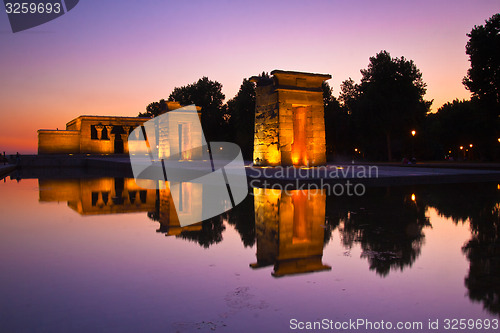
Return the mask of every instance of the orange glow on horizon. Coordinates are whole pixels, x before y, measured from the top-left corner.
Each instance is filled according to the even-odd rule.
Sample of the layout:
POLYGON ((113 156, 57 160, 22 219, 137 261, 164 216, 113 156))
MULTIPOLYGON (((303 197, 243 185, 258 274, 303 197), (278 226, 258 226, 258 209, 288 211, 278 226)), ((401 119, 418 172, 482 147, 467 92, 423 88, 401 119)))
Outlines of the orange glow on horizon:
MULTIPOLYGON (((148 10, 132 10, 133 6, 122 6, 121 15, 111 18, 104 15, 95 16, 91 10, 78 9, 76 20, 58 20, 53 22, 53 34, 5 34, 1 36, 2 46, 0 105, 3 120, 0 124, 0 150, 8 152, 37 152, 37 129, 64 129, 66 122, 81 115, 108 115, 135 116, 150 103, 167 97, 174 88, 190 84, 204 76, 222 83, 226 101, 236 96, 243 79, 252 74, 277 68, 319 73, 331 73, 334 77, 328 82, 338 98, 342 81, 351 77, 359 84, 360 70, 366 68, 370 57, 382 49, 389 51, 393 57, 404 57, 413 60, 422 73, 427 87, 426 100, 435 100, 431 107, 434 112, 442 105, 455 99, 470 99, 470 94, 463 86, 462 79, 470 65, 464 49, 468 39, 466 35, 475 24, 480 25, 499 9, 496 3, 490 1, 465 3, 451 13, 447 4, 424 5, 406 2, 382 11, 374 2, 361 7, 348 2, 342 4, 321 2, 313 6, 306 3, 288 3, 285 9, 281 4, 271 3, 259 4, 267 13, 285 11, 266 25, 251 26, 243 23, 261 20, 261 10, 248 10, 241 4, 228 4, 216 1, 202 12, 183 2, 175 6, 180 13, 191 11, 195 18, 186 26, 182 15, 172 15, 169 20, 164 20, 164 12, 172 9, 170 4, 161 2, 148 5, 148 10), (256 42, 266 52, 248 52, 248 45, 256 42), (156 26, 137 24, 131 31, 130 22, 142 22, 145 16, 156 26), (285 31, 278 40, 269 31, 278 27, 285 31), (349 25, 353 28, 341 34, 331 34, 349 25), (78 36, 76 44, 68 41, 67 34, 78 36), (289 17, 300 17, 302 23, 298 24, 289 17), (166 30, 169 34, 168 43, 164 43, 166 30), (221 33, 225 38, 212 39, 221 33), (312 49, 322 50, 313 55, 312 49), (171 52, 173 44, 178 52, 171 52)), ((32 32, 42 32, 50 26, 41 26, 32 32)), ((102 7, 111 6, 102 1, 102 7)))

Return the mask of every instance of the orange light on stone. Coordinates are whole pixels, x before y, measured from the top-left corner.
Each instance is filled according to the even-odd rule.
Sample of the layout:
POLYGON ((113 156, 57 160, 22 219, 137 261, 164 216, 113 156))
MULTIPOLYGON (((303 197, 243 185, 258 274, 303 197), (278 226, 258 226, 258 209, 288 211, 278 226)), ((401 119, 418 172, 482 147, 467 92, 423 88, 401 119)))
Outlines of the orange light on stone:
POLYGON ((326 194, 319 190, 290 190, 282 191, 278 189, 265 189, 253 188, 254 200, 255 223, 257 231, 257 249, 256 254, 257 262, 250 265, 253 269, 274 264, 273 276, 278 277, 288 275, 309 273, 330 270, 330 266, 322 263, 324 237, 325 231, 324 226, 325 222, 326 194))
POLYGON ((299 164, 302 165, 307 165, 308 157, 306 143, 307 143, 306 130, 307 112, 307 108, 303 107, 294 107, 292 112, 293 114, 293 132, 292 155, 292 163, 295 165, 299 164))
POLYGON ((280 163, 280 154, 278 150, 273 150, 269 152, 268 157, 268 162, 272 165, 276 165, 280 163))
POLYGON ((255 164, 260 165, 308 166, 313 165, 321 165, 326 163, 325 129, 324 118, 324 107, 321 86, 324 81, 330 79, 331 75, 308 73, 292 72, 277 70, 271 72, 272 80, 260 77, 252 77, 250 81, 258 83, 256 89, 254 148, 253 158, 255 164))

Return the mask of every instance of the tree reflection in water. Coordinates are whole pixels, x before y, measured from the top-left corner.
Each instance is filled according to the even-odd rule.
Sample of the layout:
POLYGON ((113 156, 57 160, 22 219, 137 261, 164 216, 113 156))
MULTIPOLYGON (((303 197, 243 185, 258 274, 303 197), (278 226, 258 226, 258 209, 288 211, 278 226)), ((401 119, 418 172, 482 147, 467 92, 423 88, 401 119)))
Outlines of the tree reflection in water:
POLYGON ((155 210, 147 213, 148 217, 152 220, 161 223, 156 232, 164 233, 167 236, 174 236, 197 243, 202 247, 207 248, 222 241, 222 233, 225 229, 224 223, 224 214, 211 218, 199 223, 182 227, 180 225, 172 198, 168 187, 165 189, 160 189, 156 190, 156 197, 155 210))
POLYGON ((472 236, 462 249, 470 263, 468 274, 465 278, 465 284, 468 290, 468 296, 473 301, 482 302, 485 309, 494 314, 500 314, 500 185, 488 183, 482 184, 467 184, 427 187, 423 193, 429 206, 435 207, 438 213, 451 219, 456 223, 464 223, 469 222, 472 236))
POLYGON ((387 276, 392 269, 402 270, 406 267, 410 267, 419 255, 424 241, 423 227, 430 226, 428 219, 425 215, 425 206, 421 201, 416 199, 411 189, 405 188, 368 188, 365 196, 359 197, 330 197, 327 204, 329 216, 339 219, 339 228, 343 244, 348 249, 352 248, 355 243, 359 243, 363 251, 361 257, 367 259, 371 270, 382 276, 387 276))
MULTIPOLYGON (((148 217, 159 224, 158 232, 195 242, 205 248, 222 241, 226 222, 237 230, 245 247, 251 247, 257 244, 257 252, 261 257, 257 264, 277 264, 278 273, 290 268, 289 258, 299 265, 313 262, 315 268, 327 268, 321 262, 323 249, 331 240, 332 232, 338 228, 343 246, 349 249, 360 243, 363 257, 369 262, 369 268, 384 278, 393 270, 403 270, 413 264, 419 255, 424 244, 424 229, 430 225, 425 213, 428 207, 436 208, 437 213, 457 223, 469 223, 472 237, 462 248, 470 264, 465 282, 471 301, 483 302, 484 308, 493 313, 500 314, 500 185, 496 183, 446 184, 382 188, 368 187, 365 195, 360 197, 312 196, 314 202, 305 203, 297 196, 278 195, 276 204, 262 204, 267 210, 255 209, 257 197, 249 196, 237 207, 202 223, 181 227, 168 188, 164 190, 146 190, 139 188, 132 178, 53 178, 46 176, 39 180, 39 202, 54 202, 67 201, 69 207, 82 215, 98 215, 146 211, 148 217), (315 246, 301 252, 301 245, 310 244, 315 246), (259 251, 259 242, 270 251, 259 251), (297 208, 297 216, 291 217, 292 208, 297 208), (314 213, 308 212, 314 206, 314 213)), ((259 200, 272 202, 261 190, 259 200)), ((197 203, 191 200, 194 209, 197 203)))

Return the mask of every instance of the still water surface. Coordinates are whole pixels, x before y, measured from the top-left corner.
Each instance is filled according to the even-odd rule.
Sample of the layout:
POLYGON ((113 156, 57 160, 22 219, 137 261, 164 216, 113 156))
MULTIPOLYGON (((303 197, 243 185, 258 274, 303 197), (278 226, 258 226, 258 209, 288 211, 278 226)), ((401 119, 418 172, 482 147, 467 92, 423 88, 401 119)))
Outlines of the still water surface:
MULTIPOLYGON (((452 318, 495 319, 500 318, 500 189, 497 183, 432 185, 407 187, 370 187, 364 196, 355 198, 328 196, 321 193, 282 193, 276 190, 253 189, 242 204, 227 213, 199 224, 180 228, 167 190, 141 190, 132 179, 116 178, 78 179, 23 179, 19 182, 9 179, 0 184, 0 332, 86 332, 105 331, 136 332, 140 331, 169 332, 290 332, 290 320, 309 321, 328 319, 339 321, 362 319, 373 321, 419 321, 424 323, 424 333, 429 320, 452 318)), ((185 213, 196 206, 187 190, 183 205, 185 213)))

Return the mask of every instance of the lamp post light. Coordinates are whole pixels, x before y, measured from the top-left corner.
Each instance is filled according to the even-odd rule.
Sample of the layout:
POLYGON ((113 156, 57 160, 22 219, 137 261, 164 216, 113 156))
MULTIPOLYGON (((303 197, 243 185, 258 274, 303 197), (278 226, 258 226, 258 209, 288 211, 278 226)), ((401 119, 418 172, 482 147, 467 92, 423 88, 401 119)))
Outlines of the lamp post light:
POLYGON ((412 156, 411 160, 414 164, 416 161, 415 156, 414 146, 415 142, 414 142, 415 140, 416 130, 412 130, 411 132, 412 138, 412 156), (412 161, 414 161, 415 159, 415 162, 412 161))

